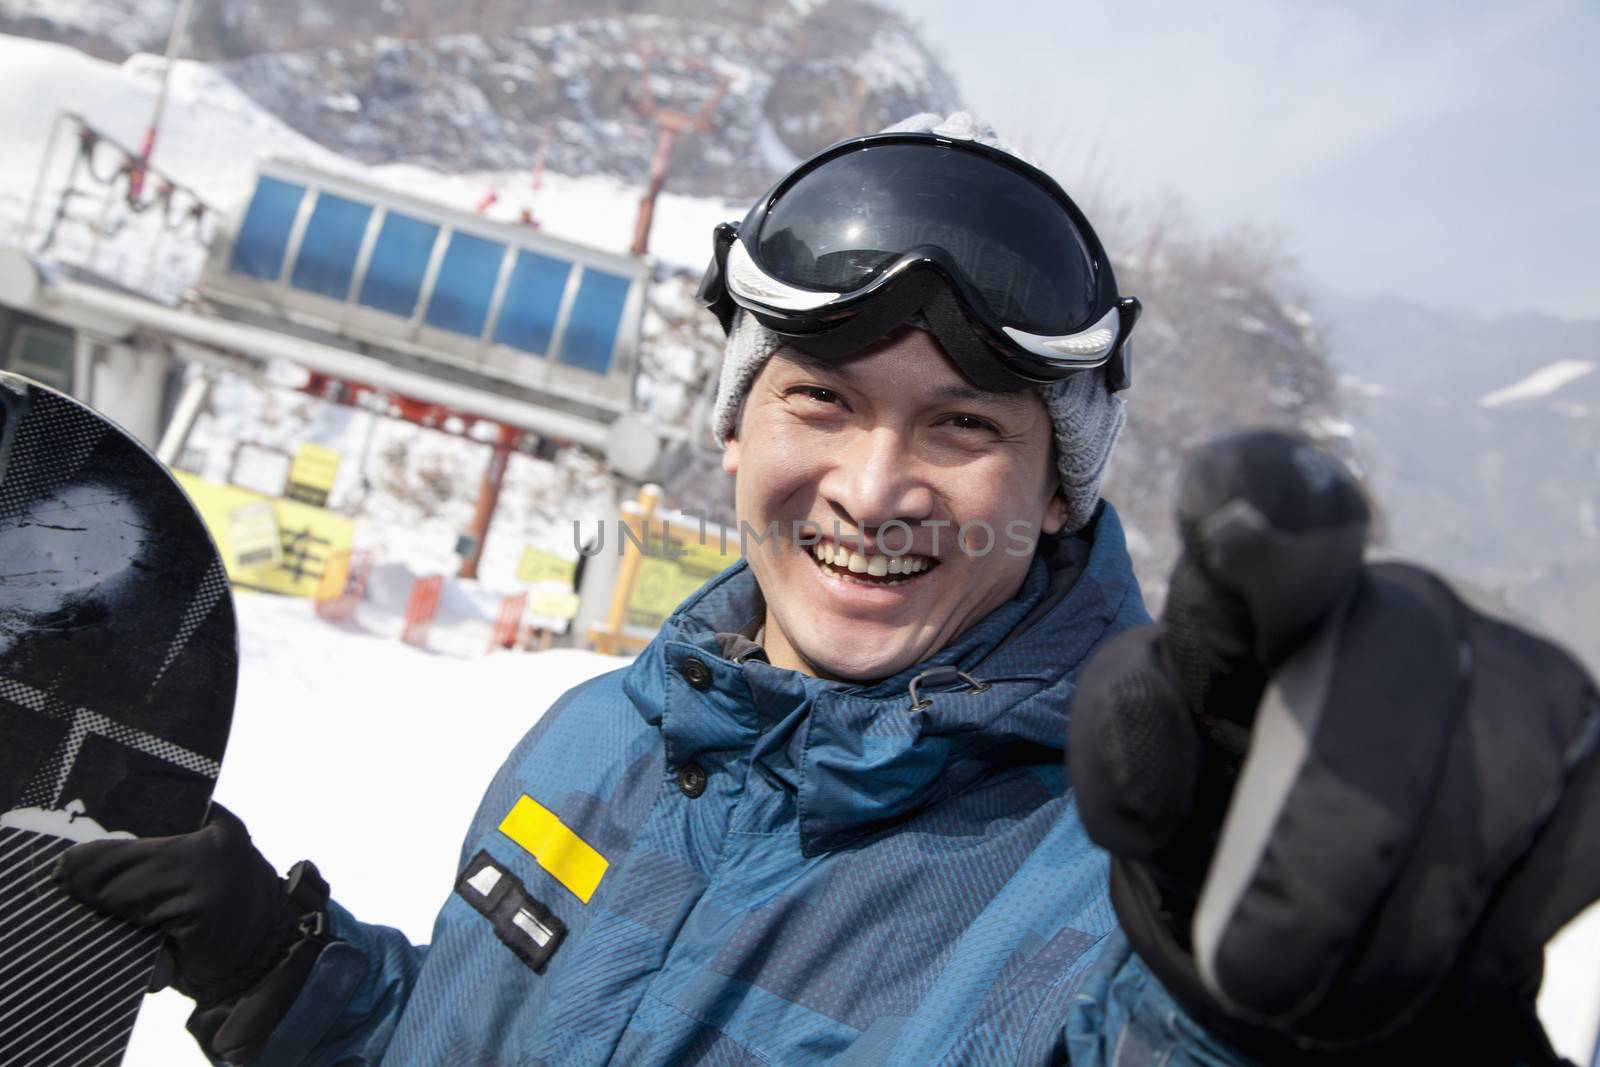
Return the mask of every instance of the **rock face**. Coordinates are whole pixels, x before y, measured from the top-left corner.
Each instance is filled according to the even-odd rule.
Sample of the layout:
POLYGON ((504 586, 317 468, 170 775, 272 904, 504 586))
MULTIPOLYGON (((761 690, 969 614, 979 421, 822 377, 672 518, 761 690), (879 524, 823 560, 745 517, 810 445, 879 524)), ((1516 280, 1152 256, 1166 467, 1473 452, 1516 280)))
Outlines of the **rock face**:
MULTIPOLYGON (((646 179, 656 138, 655 109, 697 113, 720 84, 726 86, 704 132, 686 132, 675 149, 670 187, 685 194, 754 197, 795 161, 846 135, 883 126, 917 111, 949 111, 958 105, 955 84, 902 16, 867 0, 625 0, 518 2, 507 0, 387 0, 372 5, 319 0, 239 0, 197 5, 185 54, 214 62, 242 89, 302 133, 329 147, 369 163, 410 162, 445 171, 532 166, 543 150, 548 167, 565 174, 610 174, 635 184, 646 179)), ((39 0, 9 0, 0 6, 0 31, 56 38, 109 58, 164 47, 176 1, 99 0, 95 5, 46 4, 39 0)))

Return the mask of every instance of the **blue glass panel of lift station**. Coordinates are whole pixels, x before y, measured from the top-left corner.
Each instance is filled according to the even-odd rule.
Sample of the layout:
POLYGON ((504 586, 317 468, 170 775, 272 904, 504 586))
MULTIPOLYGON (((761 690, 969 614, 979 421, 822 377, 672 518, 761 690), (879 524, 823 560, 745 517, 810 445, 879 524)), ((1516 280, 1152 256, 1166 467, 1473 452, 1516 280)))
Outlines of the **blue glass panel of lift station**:
POLYGON ((566 326, 560 356, 561 362, 600 374, 608 372, 623 309, 632 283, 626 278, 590 268, 585 271, 566 326))
POLYGON ((364 278, 358 300, 362 305, 406 318, 414 314, 419 293, 440 227, 389 211, 383 221, 364 278))
POLYGON ((254 194, 234 240, 229 267, 231 272, 274 282, 280 275, 285 251, 293 225, 306 190, 304 186, 262 176, 259 180, 254 194))
POLYGON ((435 283, 425 317, 426 324, 474 338, 481 336, 505 249, 502 244, 459 232, 453 232, 435 283))
POLYGON ((570 263, 525 250, 519 250, 501 308, 492 340, 535 355, 547 355, 564 291, 572 268, 570 263))
POLYGON ((373 211, 372 206, 325 193, 319 195, 300 243, 290 281, 294 287, 342 301, 348 297, 352 276, 364 233, 373 211))

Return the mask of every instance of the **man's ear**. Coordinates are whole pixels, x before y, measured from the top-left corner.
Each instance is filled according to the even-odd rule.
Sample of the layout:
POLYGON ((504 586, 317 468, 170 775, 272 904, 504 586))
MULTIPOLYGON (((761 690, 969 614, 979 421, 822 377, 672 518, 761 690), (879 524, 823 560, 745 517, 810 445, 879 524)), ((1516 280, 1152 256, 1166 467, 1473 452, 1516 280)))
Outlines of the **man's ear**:
POLYGON ((736 474, 738 469, 740 448, 737 437, 730 436, 724 440, 724 449, 722 455, 722 467, 727 474, 736 474))
POLYGON ((1064 526, 1070 514, 1070 509, 1065 498, 1061 492, 1058 490, 1053 492, 1046 506, 1041 523, 1041 532, 1046 535, 1053 535, 1059 532, 1064 526))

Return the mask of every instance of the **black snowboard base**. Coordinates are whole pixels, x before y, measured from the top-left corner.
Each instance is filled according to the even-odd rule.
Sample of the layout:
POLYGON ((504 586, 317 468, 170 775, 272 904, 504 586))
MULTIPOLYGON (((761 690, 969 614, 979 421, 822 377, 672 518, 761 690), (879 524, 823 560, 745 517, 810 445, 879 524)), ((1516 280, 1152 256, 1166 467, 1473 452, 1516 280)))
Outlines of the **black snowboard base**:
POLYGON ((191 831, 202 823, 225 747, 237 675, 237 636, 226 573, 203 523, 164 466, 131 436, 80 403, 24 378, 0 372, 0 1065, 118 1065, 157 958, 160 936, 97 914, 63 894, 49 876, 57 857, 75 842, 99 838, 163 836, 191 831))

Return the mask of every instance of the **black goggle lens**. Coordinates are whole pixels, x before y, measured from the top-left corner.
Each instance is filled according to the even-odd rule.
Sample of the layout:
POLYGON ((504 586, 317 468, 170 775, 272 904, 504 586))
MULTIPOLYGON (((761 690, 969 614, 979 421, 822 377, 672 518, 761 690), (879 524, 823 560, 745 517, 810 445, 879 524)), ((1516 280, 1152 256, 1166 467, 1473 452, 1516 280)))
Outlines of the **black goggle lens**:
POLYGON ((1096 308, 1097 283, 1095 259, 1063 203, 1023 173, 976 153, 928 144, 882 144, 849 152, 825 161, 783 190, 763 215, 760 204, 740 229, 757 262, 771 276, 800 287, 846 292, 864 287, 908 251, 928 245, 941 249, 997 321, 1033 333, 1060 335, 1087 326, 1096 308))

